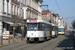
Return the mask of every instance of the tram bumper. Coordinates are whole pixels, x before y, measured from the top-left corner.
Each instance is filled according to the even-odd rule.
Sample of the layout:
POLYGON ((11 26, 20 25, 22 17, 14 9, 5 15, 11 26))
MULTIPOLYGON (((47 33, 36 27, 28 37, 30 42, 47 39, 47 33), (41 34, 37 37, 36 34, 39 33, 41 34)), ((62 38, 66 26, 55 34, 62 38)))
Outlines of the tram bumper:
POLYGON ((44 41, 44 37, 36 37, 32 38, 28 37, 27 40, 30 41, 34 42, 39 41, 44 41))
POLYGON ((34 41, 34 38, 29 38, 29 41, 34 41))
POLYGON ((33 41, 31 42, 38 41, 39 41, 39 38, 29 38, 31 37, 27 38, 28 41, 33 41))

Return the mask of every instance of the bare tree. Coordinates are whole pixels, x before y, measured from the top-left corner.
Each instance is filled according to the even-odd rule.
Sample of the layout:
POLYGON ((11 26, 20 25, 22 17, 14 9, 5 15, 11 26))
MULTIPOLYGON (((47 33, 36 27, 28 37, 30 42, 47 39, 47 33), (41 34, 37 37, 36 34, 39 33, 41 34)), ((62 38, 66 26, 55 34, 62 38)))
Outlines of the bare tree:
POLYGON ((72 24, 73 29, 75 29, 75 19, 74 21, 73 19, 72 24))

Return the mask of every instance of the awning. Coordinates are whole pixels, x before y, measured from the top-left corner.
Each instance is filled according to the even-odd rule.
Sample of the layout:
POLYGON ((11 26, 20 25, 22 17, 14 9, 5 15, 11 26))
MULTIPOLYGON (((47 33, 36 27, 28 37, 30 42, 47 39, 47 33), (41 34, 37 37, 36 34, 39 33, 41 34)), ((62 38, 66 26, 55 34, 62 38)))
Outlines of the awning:
POLYGON ((10 24, 10 26, 13 26, 14 23, 5 21, 2 21, 8 24, 10 24))
POLYGON ((16 23, 15 24, 11 22, 3 21, 4 22, 8 24, 10 24, 10 26, 14 26, 13 25, 17 26, 20 25, 18 26, 24 25, 26 24, 16 23))

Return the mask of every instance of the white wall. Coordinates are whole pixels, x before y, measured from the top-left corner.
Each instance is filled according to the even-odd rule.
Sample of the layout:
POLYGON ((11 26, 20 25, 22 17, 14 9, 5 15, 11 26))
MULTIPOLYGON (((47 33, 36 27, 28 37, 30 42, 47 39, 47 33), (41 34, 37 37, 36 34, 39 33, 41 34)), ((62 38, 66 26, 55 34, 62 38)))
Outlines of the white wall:
POLYGON ((24 9, 24 18, 25 20, 27 18, 27 14, 26 10, 28 9, 24 9))
MULTIPOLYGON (((1 16, 5 16, 5 17, 11 17, 11 15, 7 15, 7 0, 4 0, 4 3, 3 3, 3 0, 0 0, 0 14, 1 16), (5 12, 6 14, 3 14, 3 12, 5 12), (3 6, 3 4, 5 5, 3 6), (4 11, 3 10, 4 9, 4 11), (4 8, 3 7, 4 7, 4 8)), ((9 11, 8 11, 9 14, 11 14, 11 0, 9 0, 9 3, 8 3, 8 9, 9 11)))
POLYGON ((0 20, 0 37, 2 33, 2 22, 0 20))
POLYGON ((9 0, 9 12, 7 13, 11 14, 11 0, 9 0))
POLYGON ((3 9, 3 0, 0 0, 0 15, 2 15, 3 9))
POLYGON ((7 12, 7 1, 5 0, 4 3, 4 12, 8 13, 7 12))
POLYGON ((61 17, 59 17, 58 22, 58 26, 63 26, 64 22, 63 24, 63 18, 61 17))

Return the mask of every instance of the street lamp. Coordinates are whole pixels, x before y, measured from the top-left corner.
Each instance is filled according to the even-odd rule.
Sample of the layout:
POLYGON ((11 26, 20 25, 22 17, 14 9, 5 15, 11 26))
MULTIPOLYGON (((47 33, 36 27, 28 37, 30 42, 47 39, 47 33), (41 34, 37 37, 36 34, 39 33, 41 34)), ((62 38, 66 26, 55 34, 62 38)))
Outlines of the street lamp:
POLYGON ((13 41, 14 43, 14 39, 15 29, 15 18, 13 18, 13 24, 14 22, 13 27, 13 41))

